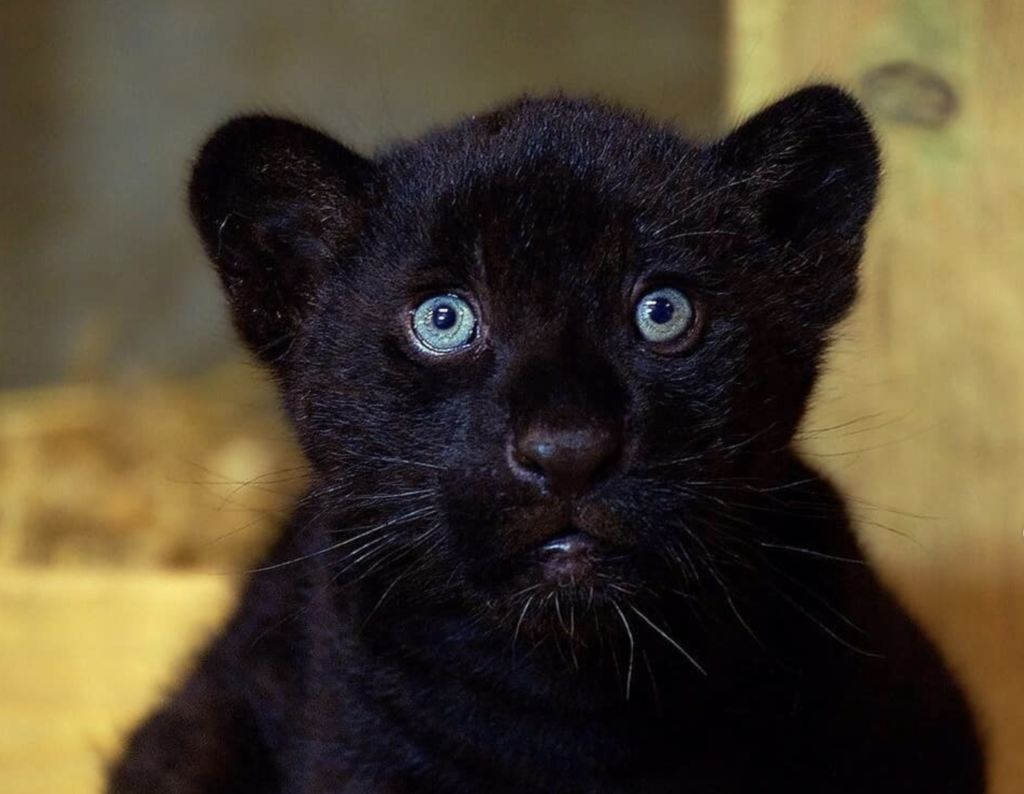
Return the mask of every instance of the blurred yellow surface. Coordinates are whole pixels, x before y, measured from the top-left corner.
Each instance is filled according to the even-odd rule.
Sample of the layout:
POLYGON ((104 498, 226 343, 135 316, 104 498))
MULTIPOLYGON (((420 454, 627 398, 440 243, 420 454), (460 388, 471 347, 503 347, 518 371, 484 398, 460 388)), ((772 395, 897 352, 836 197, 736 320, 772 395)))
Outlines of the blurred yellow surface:
POLYGON ((124 733, 160 697, 207 634, 217 626, 231 604, 234 580, 217 574, 97 571, 24 568, 0 570, 0 790, 6 794, 46 794, 100 792, 105 767, 115 755, 124 733))

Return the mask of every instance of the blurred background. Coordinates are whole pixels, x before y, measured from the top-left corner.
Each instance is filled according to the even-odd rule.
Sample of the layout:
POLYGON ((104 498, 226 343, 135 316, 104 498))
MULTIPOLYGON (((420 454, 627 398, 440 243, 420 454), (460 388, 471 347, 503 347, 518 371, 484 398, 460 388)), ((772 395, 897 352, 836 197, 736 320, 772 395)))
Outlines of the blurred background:
POLYGON ((527 92, 599 93, 706 139, 794 86, 818 79, 839 80, 858 95, 875 117, 886 154, 887 181, 866 260, 862 301, 841 332, 801 440, 808 455, 851 495, 862 539, 886 578, 939 642, 976 702, 987 736, 996 793, 1019 792, 1024 775, 1024 220, 1023 10, 1010 0, 652 0, 630 3, 341 0, 286 5, 262 0, 113 2, 0 3, 0 792, 100 791, 103 769, 129 726, 150 708, 229 609, 242 571, 258 557, 302 486, 302 462, 279 415, 273 390, 233 341, 217 284, 188 225, 183 196, 190 160, 207 133, 232 113, 264 109, 312 120, 363 152, 527 92))

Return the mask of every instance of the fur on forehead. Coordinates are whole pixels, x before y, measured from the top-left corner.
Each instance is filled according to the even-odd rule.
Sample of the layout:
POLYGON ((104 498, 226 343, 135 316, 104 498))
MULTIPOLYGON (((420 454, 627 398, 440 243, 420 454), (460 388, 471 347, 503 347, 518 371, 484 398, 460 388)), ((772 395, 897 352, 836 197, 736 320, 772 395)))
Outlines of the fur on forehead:
POLYGON ((382 167, 395 182, 422 191, 470 189, 477 181, 515 176, 521 183, 535 177, 548 181, 569 177, 591 183, 597 190, 610 190, 616 193, 653 192, 652 176, 657 172, 662 181, 685 169, 697 148, 672 129, 651 122, 643 116, 593 100, 554 98, 523 98, 489 113, 464 119, 452 127, 434 131, 420 139, 384 149, 379 160, 382 167))
POLYGON ((377 161, 381 176, 380 209, 368 224, 377 244, 390 249, 426 251, 436 244, 469 243, 490 232, 503 235, 497 246, 509 254, 528 247, 535 260, 541 258, 546 242, 566 253, 564 267, 578 266, 595 245, 607 246, 610 238, 629 228, 660 227, 689 192, 701 189, 699 149, 670 129, 654 125, 638 115, 592 101, 561 98, 524 99, 384 151, 377 161))

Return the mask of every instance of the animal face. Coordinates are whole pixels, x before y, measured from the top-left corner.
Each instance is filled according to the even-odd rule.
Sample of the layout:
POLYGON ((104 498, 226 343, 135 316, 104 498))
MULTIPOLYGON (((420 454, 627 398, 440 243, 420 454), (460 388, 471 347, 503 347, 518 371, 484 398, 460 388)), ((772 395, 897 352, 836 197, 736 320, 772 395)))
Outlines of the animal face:
POLYGON ((765 110, 722 140, 701 147, 643 119, 596 103, 558 99, 522 101, 364 159, 309 127, 263 116, 231 121, 210 140, 196 165, 191 196, 195 221, 224 284, 239 333, 275 376, 315 475, 311 495, 328 527, 322 546, 336 561, 338 576, 405 583, 426 600, 458 600, 483 620, 540 633, 565 630, 578 611, 618 609, 619 598, 690 597, 718 558, 742 556, 742 528, 724 506, 737 493, 771 475, 803 412, 828 332, 855 298, 857 265, 878 179, 877 149, 857 104, 833 88, 802 90, 765 110))

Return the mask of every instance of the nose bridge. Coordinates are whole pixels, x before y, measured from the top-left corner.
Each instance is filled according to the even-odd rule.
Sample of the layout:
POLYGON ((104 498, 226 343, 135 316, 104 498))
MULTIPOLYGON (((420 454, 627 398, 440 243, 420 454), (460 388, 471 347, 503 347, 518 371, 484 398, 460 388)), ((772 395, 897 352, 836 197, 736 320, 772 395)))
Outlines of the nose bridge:
POLYGON ((530 357, 512 375, 507 388, 507 396, 514 432, 524 433, 531 427, 543 427, 570 433, 583 429, 597 427, 616 432, 620 428, 627 409, 627 394, 618 374, 606 357, 566 333, 557 342, 546 346, 534 345, 530 357))

